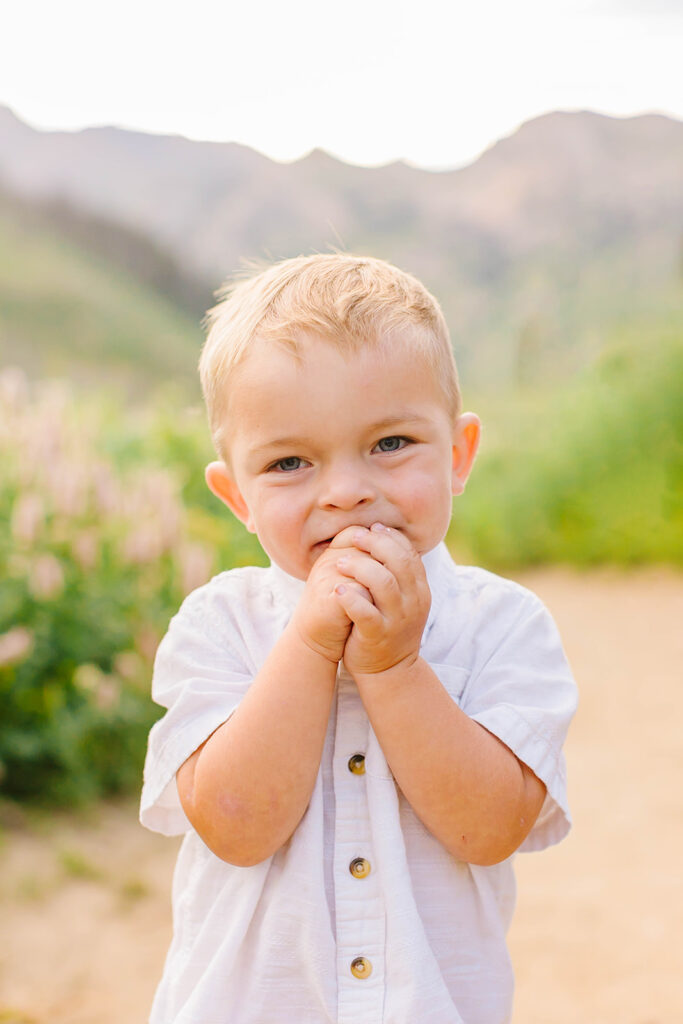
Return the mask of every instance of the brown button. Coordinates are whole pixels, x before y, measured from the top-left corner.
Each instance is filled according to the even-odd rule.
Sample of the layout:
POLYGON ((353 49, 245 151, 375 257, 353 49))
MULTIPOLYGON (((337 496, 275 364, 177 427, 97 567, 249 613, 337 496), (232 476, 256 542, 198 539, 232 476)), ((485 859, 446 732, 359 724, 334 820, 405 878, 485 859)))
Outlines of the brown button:
POLYGON ((366 979, 372 974, 372 965, 370 961, 364 957, 357 957, 352 961, 350 969, 353 976, 359 979, 366 979))
POLYGON ((361 775, 365 773, 365 757, 361 754, 353 754, 348 761, 348 768, 350 772, 357 775, 361 775))
POLYGON ((350 872, 354 878, 361 879, 367 877, 371 870, 371 865, 365 858, 356 858, 350 863, 349 868, 350 872))

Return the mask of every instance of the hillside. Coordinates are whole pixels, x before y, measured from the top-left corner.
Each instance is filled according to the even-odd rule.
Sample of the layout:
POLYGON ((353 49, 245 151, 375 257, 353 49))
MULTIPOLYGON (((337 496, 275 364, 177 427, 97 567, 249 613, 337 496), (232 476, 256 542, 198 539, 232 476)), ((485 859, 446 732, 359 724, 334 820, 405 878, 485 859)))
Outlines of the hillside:
POLYGON ((172 381, 180 384, 191 395, 197 395, 196 365, 201 337, 198 311, 195 316, 169 296, 174 284, 178 283, 168 262, 157 258, 150 246, 121 231, 56 208, 51 211, 13 201, 6 194, 0 193, 0 364, 19 365, 37 377, 65 377, 83 384, 117 383, 130 397, 138 397, 154 386, 172 381))
POLYGON ((76 132, 37 132, 0 108, 0 183, 31 201, 58 200, 146 236, 210 291, 245 258, 277 257, 335 247, 385 256, 421 276, 442 300, 465 379, 477 386, 565 376, 594 359, 613 326, 651 313, 680 315, 680 252, 683 217, 683 123, 656 114, 620 120, 586 112, 548 114, 527 123, 464 169, 435 173, 398 163, 370 169, 347 165, 318 150, 291 164, 280 164, 236 143, 202 143, 105 127, 76 132))

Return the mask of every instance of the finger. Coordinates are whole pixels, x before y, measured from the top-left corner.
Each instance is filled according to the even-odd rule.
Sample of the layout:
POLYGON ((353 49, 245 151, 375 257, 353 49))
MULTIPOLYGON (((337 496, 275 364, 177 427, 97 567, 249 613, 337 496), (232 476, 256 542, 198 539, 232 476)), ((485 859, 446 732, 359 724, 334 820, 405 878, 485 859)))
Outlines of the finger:
POLYGON ((390 527, 380 522, 376 522, 369 528, 372 534, 387 534, 391 539, 404 548, 409 551, 415 551, 414 546, 407 536, 399 530, 390 527))
POLYGON ((350 620, 364 633, 370 632, 381 627, 383 623, 383 616, 376 606, 363 598, 347 581, 336 586, 335 593, 344 611, 350 620))
POLYGON ((343 546, 338 546, 333 549, 331 544, 317 559, 314 564, 312 571, 318 574, 333 571, 338 558, 343 555, 352 555, 358 553, 358 548, 351 545, 343 546))
POLYGON ((364 552, 356 552, 354 556, 344 555, 337 560, 337 568, 340 573, 362 585, 370 592, 376 606, 385 614, 393 612, 401 605, 402 595, 396 578, 392 572, 383 564, 364 552))
POLYGON ((401 587, 410 581, 420 582, 427 579, 421 559, 408 539, 398 531, 375 523, 372 528, 354 536, 354 545, 388 568, 396 577, 401 587))
POLYGON ((346 528, 333 537, 329 546, 331 548, 354 547, 354 537, 368 531, 367 528, 358 525, 354 525, 346 528))
MULTIPOLYGON (((340 581, 340 573, 337 563, 341 557, 359 557, 359 550, 353 547, 339 548, 333 552, 329 548, 316 560, 309 577, 309 583, 315 575, 318 588, 322 587, 324 593, 332 593, 335 587, 340 581)), ((357 591, 368 600, 372 602, 372 596, 368 589, 360 581, 352 583, 357 591)), ((362 557, 371 560, 370 556, 364 554, 362 557)))
POLYGON ((332 538, 329 547, 334 548, 340 548, 346 546, 362 546, 367 540, 367 535, 371 532, 385 532, 390 536, 401 546, 408 550, 413 550, 413 546, 410 540, 401 531, 378 522, 373 524, 369 527, 354 525, 347 527, 332 538))
POLYGON ((369 528, 356 528, 349 539, 354 546, 369 553, 376 557, 381 552, 389 555, 394 548, 400 552, 417 554, 410 540, 400 531, 380 523, 375 523, 369 528))
POLYGON ((343 586, 347 586, 354 590, 358 595, 371 604, 375 604, 372 591, 356 579, 345 579, 343 586))
POLYGON ((413 546, 410 540, 401 531, 378 522, 369 527, 357 525, 350 526, 339 532, 330 542, 330 547, 337 548, 348 546, 362 546, 368 542, 368 533, 384 532, 393 538, 396 542, 407 550, 413 550, 413 546))

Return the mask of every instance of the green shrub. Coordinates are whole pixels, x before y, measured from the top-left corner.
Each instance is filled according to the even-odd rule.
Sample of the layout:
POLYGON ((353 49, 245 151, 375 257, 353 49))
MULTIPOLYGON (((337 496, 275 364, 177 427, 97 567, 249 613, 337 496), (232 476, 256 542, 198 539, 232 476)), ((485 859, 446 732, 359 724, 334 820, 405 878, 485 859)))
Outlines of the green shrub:
POLYGON ((65 386, 52 383, 30 390, 21 373, 6 370, 0 377, 0 792, 9 797, 72 803, 138 786, 147 732, 159 713, 149 696, 152 661, 158 641, 185 594, 208 579, 219 568, 263 557, 253 541, 207 491, 201 475, 207 429, 192 412, 172 411, 171 401, 136 416, 102 396, 92 401, 78 400, 65 386))
POLYGON ((620 339, 585 376, 555 394, 509 397, 493 416, 495 422, 491 444, 485 440, 465 495, 456 501, 451 541, 458 555, 497 568, 566 561, 578 565, 609 563, 628 565, 649 562, 683 563, 683 340, 674 332, 663 332, 646 338, 620 339))

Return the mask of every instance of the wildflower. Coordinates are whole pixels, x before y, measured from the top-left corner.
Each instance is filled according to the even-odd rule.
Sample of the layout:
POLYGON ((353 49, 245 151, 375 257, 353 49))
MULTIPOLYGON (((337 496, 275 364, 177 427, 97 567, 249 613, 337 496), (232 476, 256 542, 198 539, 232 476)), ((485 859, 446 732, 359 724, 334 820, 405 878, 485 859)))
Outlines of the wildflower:
POLYGON ((139 565, 156 561, 163 554, 162 539, 156 524, 148 523, 128 534, 124 539, 120 549, 121 556, 127 563, 139 565))
POLYGON ((120 681, 115 677, 107 674, 97 665, 90 663, 84 663, 77 667, 73 675, 73 681, 77 687, 91 698, 95 706, 102 710, 108 710, 116 704, 120 695, 120 681))
POLYGON ((127 650, 118 653, 115 658, 114 665, 115 672, 124 679, 128 681, 134 681, 141 675, 144 670, 144 662, 138 653, 132 650, 127 650))
POLYGON ((121 505, 121 499, 120 490, 109 466, 101 461, 92 466, 91 475, 91 481, 97 510, 102 513, 110 514, 121 505))
POLYGON ((44 525, 45 519, 45 505, 41 496, 32 492, 19 494, 13 505, 10 528, 11 534, 15 541, 30 545, 35 543, 44 525))
POLYGON ((29 590, 36 599, 43 600, 50 600, 58 596, 64 589, 64 574, 61 564, 56 557, 50 554, 39 555, 32 565, 29 578, 29 590))
POLYGON ((179 556, 182 592, 185 596, 190 592, 206 582, 210 578, 213 565, 213 555, 205 546, 195 543, 188 543, 181 546, 179 556))
POLYGON ((82 530, 73 537, 71 543, 74 558, 82 569, 87 570, 93 569, 97 563, 98 551, 98 539, 95 530, 82 530))
POLYGON ((115 706, 120 696, 120 686, 118 681, 112 676, 103 675, 100 684, 95 693, 95 704, 101 710, 108 710, 115 706))
POLYGON ((63 459, 54 464, 56 472, 50 476, 49 481, 55 507, 61 513, 70 517, 78 517, 83 515, 87 508, 87 500, 88 482, 86 469, 84 463, 85 455, 79 457, 84 461, 79 461, 76 454, 70 459, 63 459))
POLYGON ((34 640, 32 632, 23 626, 17 626, 0 635, 0 666, 16 663, 24 659, 32 649, 34 640))

